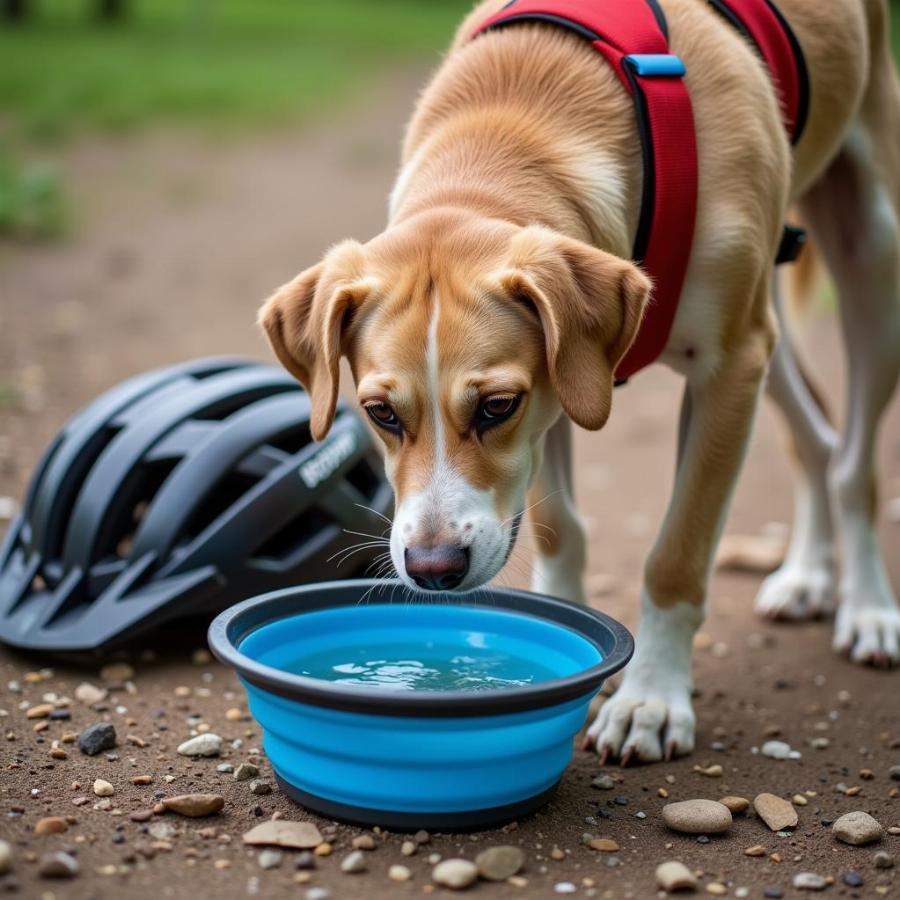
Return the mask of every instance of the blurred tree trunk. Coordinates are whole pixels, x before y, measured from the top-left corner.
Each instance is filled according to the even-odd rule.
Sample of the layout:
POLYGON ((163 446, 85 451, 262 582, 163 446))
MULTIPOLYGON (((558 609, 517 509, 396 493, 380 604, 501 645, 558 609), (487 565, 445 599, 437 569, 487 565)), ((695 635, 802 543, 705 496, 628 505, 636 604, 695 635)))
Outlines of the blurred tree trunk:
POLYGON ((28 11, 27 6, 27 0, 0 0, 0 13, 3 19, 9 22, 21 21, 25 19, 28 11))

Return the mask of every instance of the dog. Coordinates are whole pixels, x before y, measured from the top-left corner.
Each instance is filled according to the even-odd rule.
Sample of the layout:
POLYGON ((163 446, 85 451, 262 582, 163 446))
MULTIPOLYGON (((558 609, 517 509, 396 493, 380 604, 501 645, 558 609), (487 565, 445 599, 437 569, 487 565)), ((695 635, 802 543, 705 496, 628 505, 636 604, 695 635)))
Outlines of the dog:
MULTIPOLYGON (((325 437, 334 415, 342 356, 349 361, 360 406, 384 445, 387 472, 397 495, 389 549, 398 577, 415 590, 472 591, 497 575, 508 558, 524 513, 549 537, 536 548, 533 590, 584 603, 585 538, 574 503, 570 451, 572 425, 597 431, 611 415, 615 370, 637 335, 654 286, 630 255, 640 204, 642 160, 632 101, 613 71, 582 37, 548 22, 524 23, 469 38, 505 1, 491 0, 474 8, 420 99, 407 131, 385 230, 364 244, 348 239, 274 293, 261 308, 260 322, 279 360, 311 394, 313 437, 325 437)), ((689 753, 694 745, 691 666, 692 637, 703 619, 711 563, 764 389, 790 424, 796 469, 796 522, 784 564, 764 581, 755 605, 764 617, 803 619, 836 611, 834 646, 862 664, 900 661, 900 615, 876 540, 873 442, 900 371, 900 87, 890 52, 886 0, 780 0, 780 8, 805 52, 811 98, 805 132, 792 148, 769 74, 744 36, 700 0, 661 0, 673 52, 683 60, 694 114, 699 177, 694 240, 681 299, 661 360, 685 378, 676 479, 668 509, 646 562, 635 654, 616 693, 604 703, 585 740, 604 759, 653 761, 689 753), (773 265, 785 217, 795 208, 835 281, 848 363, 849 416, 842 434, 831 425, 794 353, 785 325, 786 295, 773 265), (843 565, 838 582, 835 547, 843 565)), ((616 399, 627 415, 627 387, 616 399)))

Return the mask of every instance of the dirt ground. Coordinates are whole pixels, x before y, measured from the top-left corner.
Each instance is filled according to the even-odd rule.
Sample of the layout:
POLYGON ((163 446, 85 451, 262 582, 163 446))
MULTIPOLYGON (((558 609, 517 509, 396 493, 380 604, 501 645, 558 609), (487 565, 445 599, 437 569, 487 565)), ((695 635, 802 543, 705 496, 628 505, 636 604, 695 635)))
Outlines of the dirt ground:
MULTIPOLYGON (((422 73, 402 75, 334 122, 315 130, 228 143, 168 133, 114 141, 84 141, 68 158, 67 171, 82 218, 73 237, 59 246, 0 246, 0 383, 16 400, 0 412, 0 497, 20 498, 38 453, 65 419, 100 390, 137 371, 194 356, 237 352, 268 358, 253 322, 256 306, 269 290, 315 260, 328 243, 345 236, 368 237, 381 226, 401 128, 422 73)), ((358 829, 335 828, 333 856, 320 859, 308 886, 325 886, 334 898, 404 898, 429 892, 430 854, 472 856, 484 846, 513 842, 526 850, 525 886, 480 883, 473 891, 483 897, 551 897, 557 884, 572 881, 579 897, 652 898, 656 863, 676 858, 702 873, 701 886, 720 881, 729 896, 762 897, 768 887, 796 896, 790 880, 800 870, 835 877, 826 893, 843 897, 898 896, 900 869, 875 869, 872 848, 852 848, 835 842, 826 823, 846 811, 866 809, 886 827, 900 824, 900 797, 887 769, 900 763, 900 674, 860 669, 831 654, 828 622, 779 627, 757 621, 750 606, 760 577, 718 573, 713 582, 710 613, 696 656, 698 739, 695 755, 675 763, 608 771, 621 781, 609 792, 590 787, 599 770, 596 756, 578 751, 552 804, 508 833, 434 837, 408 860, 400 855, 401 836, 379 834, 365 875, 342 874, 339 865, 358 829), (730 833, 705 843, 669 832, 662 826, 660 787, 671 799, 812 792, 792 836, 775 836, 754 816, 738 816, 730 833), (775 761, 753 751, 775 734, 802 752, 800 760, 775 761), (610 855, 582 846, 584 832, 617 840, 621 851, 610 855), (404 885, 387 879, 388 866, 407 863, 414 876, 404 885), (777 857, 747 858, 742 850, 759 842, 777 857), (694 765, 721 764, 719 779, 696 773, 694 765), (865 883, 852 889, 840 879, 853 869, 865 883), (810 740, 825 737, 827 749, 813 749, 810 740)), ((245 705, 234 675, 213 663, 191 663, 203 636, 169 631, 131 659, 134 689, 114 691, 98 711, 72 699, 71 718, 36 732, 24 712, 49 692, 71 698, 81 680, 101 684, 97 671, 0 651, 1 744, 0 835, 13 844, 15 864, 4 885, 27 898, 305 897, 290 852, 278 868, 264 871, 240 835, 276 811, 289 819, 307 816, 278 792, 259 797, 216 766, 255 759, 271 781, 254 722, 226 719, 225 710, 245 705), (128 814, 151 807, 160 796, 195 791, 222 793, 225 810, 208 821, 165 816, 177 833, 161 841, 128 814), (67 743, 68 759, 50 758, 51 742, 103 718, 114 722, 120 739, 116 759, 84 756, 67 743), (190 762, 174 749, 201 722, 227 741, 223 758, 190 762), (65 847, 78 854, 80 875, 65 883, 37 877, 37 856, 65 847), (34 823, 50 815, 77 817, 65 834, 35 837, 34 823), (91 784, 100 777, 115 785, 109 810, 96 809, 91 784), (45 680, 31 685, 24 675, 47 665, 53 670, 45 680), (153 775, 148 786, 131 785, 133 775, 153 775)), ((643 374, 617 395, 611 423, 601 435, 579 434, 576 447, 579 503, 590 525, 594 604, 634 627, 641 564, 670 488, 679 393, 677 379, 661 369, 643 374)), ((727 531, 753 534, 789 518, 790 479, 772 413, 761 416, 727 531)), ((831 395, 839 399, 841 356, 833 322, 825 314, 813 322, 807 346, 831 395)), ((881 457, 885 497, 900 497, 900 409, 895 401, 881 436, 881 457)), ((900 586, 900 525, 885 521, 882 532, 894 586, 900 586)), ((900 836, 887 835, 881 847, 900 857, 900 836)))

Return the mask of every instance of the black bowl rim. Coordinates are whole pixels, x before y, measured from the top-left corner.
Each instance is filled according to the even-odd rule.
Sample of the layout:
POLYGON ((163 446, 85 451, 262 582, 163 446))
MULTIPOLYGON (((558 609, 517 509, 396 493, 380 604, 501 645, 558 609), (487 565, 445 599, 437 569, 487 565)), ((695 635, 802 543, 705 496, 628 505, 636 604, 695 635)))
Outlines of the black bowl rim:
POLYGON ((571 630, 596 647, 603 657, 599 663, 572 675, 521 687, 478 691, 397 692, 344 685, 285 672, 251 659, 238 649, 241 642, 255 630, 287 616, 357 604, 362 593, 371 588, 402 589, 405 600, 411 592, 398 580, 355 579, 303 585, 271 592, 238 603, 218 615, 209 626, 208 643, 215 656, 256 687, 294 701, 349 712, 400 717, 461 717, 499 715, 553 706, 596 692, 606 678, 623 668, 632 656, 635 644, 626 627, 604 613, 576 603, 523 590, 490 587, 475 595, 438 593, 428 595, 428 605, 445 605, 506 610, 541 619, 571 630))

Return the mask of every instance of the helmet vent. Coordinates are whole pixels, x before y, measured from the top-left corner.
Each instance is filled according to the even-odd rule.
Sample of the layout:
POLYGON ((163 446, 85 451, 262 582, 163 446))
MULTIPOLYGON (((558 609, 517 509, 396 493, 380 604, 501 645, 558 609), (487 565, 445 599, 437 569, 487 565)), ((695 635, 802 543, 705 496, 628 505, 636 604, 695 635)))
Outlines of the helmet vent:
POLYGON ((277 561, 287 557, 308 541, 321 535, 324 529, 335 526, 334 520, 318 508, 304 510, 286 524, 257 548, 253 555, 258 559, 277 561))
POLYGON ((259 481, 257 477, 238 470, 231 470, 219 480, 207 494, 185 526, 182 537, 185 541, 190 541, 214 522, 217 518, 245 495, 259 481))
POLYGON ((274 436, 267 441, 268 445, 293 456, 306 448, 312 443, 312 439, 308 424, 304 423, 278 436, 274 436))
POLYGON ((377 493, 383 481, 364 458, 352 468, 345 476, 348 481, 368 500, 373 499, 377 493))

